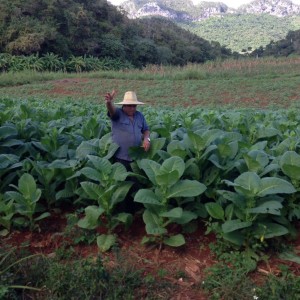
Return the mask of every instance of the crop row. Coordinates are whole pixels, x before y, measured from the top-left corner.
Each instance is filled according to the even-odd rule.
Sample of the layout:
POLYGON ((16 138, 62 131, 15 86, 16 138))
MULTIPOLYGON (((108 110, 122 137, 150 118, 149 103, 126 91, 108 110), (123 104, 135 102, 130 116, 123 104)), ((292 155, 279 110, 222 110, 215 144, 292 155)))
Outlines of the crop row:
POLYGON ((151 129, 151 150, 146 154, 141 147, 131 149, 133 172, 127 172, 123 166, 112 159, 117 147, 110 139, 110 125, 104 105, 61 102, 57 103, 38 100, 14 100, 2 98, 0 106, 0 226, 2 235, 8 234, 12 228, 28 227, 34 231, 40 220, 49 216, 54 208, 84 209, 84 215, 77 225, 83 229, 94 230, 100 226, 106 228, 106 232, 96 238, 101 251, 109 249, 117 238, 114 232, 115 227, 121 224, 130 226, 133 219, 131 214, 116 209, 130 191, 133 176, 141 188, 133 195, 134 201, 144 205, 143 218, 147 235, 143 239, 144 243, 153 242, 178 247, 185 243, 184 232, 194 230, 198 220, 206 220, 209 231, 215 232, 217 236, 239 247, 264 247, 274 239, 297 235, 293 223, 300 218, 299 190, 300 186, 300 165, 299 144, 300 140, 299 115, 296 110, 212 110, 195 108, 177 109, 166 109, 142 108, 151 129), (178 226, 183 230, 175 235, 170 231, 171 224, 178 226))

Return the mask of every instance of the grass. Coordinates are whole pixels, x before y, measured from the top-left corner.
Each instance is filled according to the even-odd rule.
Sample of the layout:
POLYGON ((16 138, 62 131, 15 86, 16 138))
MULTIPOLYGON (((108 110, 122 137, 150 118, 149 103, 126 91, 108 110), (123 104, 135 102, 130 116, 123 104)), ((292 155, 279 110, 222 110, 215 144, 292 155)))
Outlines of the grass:
POLYGON ((170 283, 162 278, 150 280, 143 276, 143 270, 136 270, 127 258, 116 254, 116 258, 115 263, 100 256, 83 258, 75 256, 73 257, 57 255, 50 257, 43 255, 30 255, 23 248, 23 254, 16 250, 11 250, 7 256, 5 246, 0 252, 1 263, 0 266, 0 299, 43 299, 47 300, 82 299, 90 300, 95 299, 126 299, 130 300, 137 299, 165 299, 170 291, 171 287, 170 283), (113 268, 108 266, 116 264, 113 268))
MULTIPOLYGON (((227 107, 237 108, 250 107, 260 108, 265 107, 279 108, 296 107, 300 97, 299 79, 300 75, 300 57, 281 59, 252 59, 219 61, 211 62, 201 65, 190 65, 183 67, 148 66, 142 70, 129 70, 117 72, 102 72, 71 74, 61 73, 39 73, 29 72, 0 74, 0 99, 7 97, 11 98, 48 100, 55 101, 64 99, 103 103, 104 93, 116 88, 118 92, 117 100, 121 99, 125 91, 131 89, 137 91, 138 96, 141 100, 158 108, 174 106, 194 106, 218 108, 227 107)), ((107 270, 100 260, 74 260, 72 266, 57 260, 61 254, 54 259, 39 260, 31 269, 26 266, 18 272, 9 272, 9 277, 2 277, 2 283, 4 287, 15 284, 31 284, 37 288, 47 286, 43 299, 47 296, 52 299, 64 297, 70 299, 80 285, 80 291, 83 298, 91 294, 105 295, 107 299, 118 299, 121 294, 126 295, 127 299, 134 299, 134 293, 141 293, 145 290, 151 292, 149 299, 166 299, 170 287, 165 282, 160 283, 151 275, 144 277, 121 258, 119 268, 114 270, 107 270), (101 280, 103 284, 102 288, 97 285, 101 280), (48 272, 40 273, 46 268, 48 272)), ((239 266, 231 268, 223 262, 209 269, 202 288, 207 289, 210 299, 251 299, 258 295, 260 299, 277 299, 291 291, 291 297, 298 296, 299 286, 299 278, 288 272, 282 272, 282 277, 278 278, 274 276, 267 279, 264 285, 259 288, 249 279, 247 266, 239 266)), ((161 279, 166 275, 166 271, 162 267, 157 274, 161 279)), ((7 291, 17 295, 19 291, 11 290, 7 291)), ((140 300, 145 295, 140 294, 140 300)))
POLYGON ((196 105, 215 108, 224 107, 276 107, 285 108, 293 106, 300 98, 299 78, 300 74, 300 57, 268 59, 254 59, 232 60, 208 62, 202 65, 191 64, 184 67, 149 66, 141 70, 135 70, 113 71, 71 74, 63 73, 37 73, 33 72, 13 73, 1 73, 0 78, 0 97, 26 98, 31 97, 56 100, 70 98, 78 100, 93 102, 102 101, 104 93, 115 88, 118 92, 117 100, 122 99, 124 92, 128 90, 135 90, 140 99, 154 106, 192 106, 196 105))

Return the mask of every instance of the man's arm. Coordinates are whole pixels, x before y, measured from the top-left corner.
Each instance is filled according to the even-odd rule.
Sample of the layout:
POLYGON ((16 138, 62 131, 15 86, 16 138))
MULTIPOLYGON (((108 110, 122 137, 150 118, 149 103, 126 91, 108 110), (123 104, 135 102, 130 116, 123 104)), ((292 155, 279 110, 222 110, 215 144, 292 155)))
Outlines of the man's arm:
POLYGON ((107 109, 111 117, 115 114, 116 110, 116 108, 113 103, 114 96, 116 95, 116 91, 114 90, 110 93, 106 93, 105 97, 105 101, 107 109))
POLYGON ((143 147, 146 152, 150 149, 150 132, 151 131, 147 130, 143 133, 143 147))

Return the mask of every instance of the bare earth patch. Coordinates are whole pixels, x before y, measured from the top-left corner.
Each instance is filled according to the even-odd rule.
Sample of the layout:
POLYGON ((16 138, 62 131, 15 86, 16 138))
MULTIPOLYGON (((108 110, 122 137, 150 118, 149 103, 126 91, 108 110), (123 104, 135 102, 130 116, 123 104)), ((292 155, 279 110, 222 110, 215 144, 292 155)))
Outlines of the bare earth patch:
MULTIPOLYGON (((177 288, 168 291, 168 299, 181 300, 203 300, 208 299, 204 292, 201 288, 201 284, 204 279, 204 270, 217 262, 216 258, 210 250, 209 244, 215 242, 215 237, 213 234, 205 235, 205 227, 203 223, 199 223, 197 231, 191 234, 185 234, 186 242, 184 246, 177 248, 163 246, 160 250, 157 245, 142 245, 141 241, 145 233, 144 225, 141 216, 136 216, 132 225, 127 231, 120 227, 115 231, 118 235, 118 245, 119 253, 125 258, 127 263, 131 264, 135 268, 143 271, 144 276, 152 276, 155 278, 163 277, 177 288)), ((95 257, 100 253, 95 242, 91 245, 83 244, 74 245, 73 241, 65 235, 65 230, 67 222, 64 214, 54 214, 40 224, 41 232, 19 231, 12 231, 8 237, 1 240, 3 244, 19 247, 28 245, 30 252, 35 253, 40 253, 52 256, 59 247, 72 247, 80 257, 86 257, 90 256, 95 257)), ((263 282, 264 278, 269 274, 281 275, 277 265, 283 264, 287 265, 295 274, 300 275, 300 265, 296 263, 281 260, 277 257, 271 256, 267 263, 260 263, 256 271, 251 276, 255 282, 263 282)), ((115 255, 112 250, 102 254, 108 267, 118 267, 115 255)), ((300 236, 296 241, 290 242, 296 249, 300 250, 300 236)))

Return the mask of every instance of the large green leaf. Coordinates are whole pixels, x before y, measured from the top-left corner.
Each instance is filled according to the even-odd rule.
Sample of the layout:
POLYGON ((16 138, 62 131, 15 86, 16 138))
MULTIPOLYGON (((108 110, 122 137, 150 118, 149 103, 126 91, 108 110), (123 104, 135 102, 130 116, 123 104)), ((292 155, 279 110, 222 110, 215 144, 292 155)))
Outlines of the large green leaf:
POLYGON ((185 164, 182 158, 175 156, 173 156, 164 161, 159 171, 159 175, 166 175, 171 172, 175 170, 177 171, 178 177, 177 179, 178 181, 184 172, 185 168, 185 164))
POLYGON ((18 132, 15 126, 16 125, 11 124, 12 125, 5 125, 0 127, 0 140, 2 140, 11 136, 15 136, 19 133, 18 132))
POLYGON ((24 141, 15 139, 9 139, 2 143, 1 144, 2 147, 8 147, 23 146, 25 144, 24 141))
POLYGON ((119 146, 115 143, 111 143, 108 148, 107 150, 107 154, 104 156, 102 157, 106 159, 111 159, 119 148, 119 146))
POLYGON ((181 157, 183 159, 187 156, 187 152, 182 142, 177 140, 172 140, 167 146, 167 152, 173 156, 181 157))
POLYGON ((85 214, 84 218, 80 219, 78 222, 78 226, 85 229, 94 229, 99 226, 99 218, 104 211, 101 207, 95 206, 89 206, 85 208, 85 214))
POLYGON ((241 195, 234 192, 229 191, 225 190, 217 190, 218 195, 219 194, 225 199, 232 202, 236 206, 243 209, 244 208, 246 207, 246 202, 245 197, 244 197, 241 195))
POLYGON ((260 127, 258 131, 257 138, 260 139, 264 138, 265 139, 279 135, 281 135, 280 131, 277 129, 270 127, 260 127))
POLYGON ((156 175, 155 179, 156 179, 157 184, 160 186, 170 187, 174 185, 178 181, 179 177, 179 174, 177 170, 176 170, 169 171, 171 172, 156 175))
POLYGON ((179 207, 175 207, 177 208, 174 208, 166 212, 161 213, 158 215, 162 217, 173 218, 180 218, 182 216, 183 210, 183 209, 179 207))
POLYGON ((243 222, 240 220, 238 219, 234 219, 236 220, 232 220, 226 221, 226 222, 222 224, 222 229, 224 233, 227 233, 235 231, 241 229, 249 227, 252 225, 252 222, 243 222))
POLYGON ((163 205, 160 198, 152 191, 147 189, 140 189, 135 195, 134 200, 135 202, 139 202, 139 203, 156 205, 160 206, 163 205))
POLYGON ((140 166, 144 171, 151 182, 156 186, 157 184, 156 179, 156 175, 157 175, 160 168, 160 164, 152 160, 146 159, 144 159, 140 161, 140 166))
POLYGON ((227 158, 233 159, 236 155, 238 151, 238 141, 232 141, 234 142, 218 144, 217 146, 218 152, 220 156, 220 157, 225 158, 229 157, 227 158))
POLYGON ((261 238, 262 236, 265 238, 271 238, 288 234, 289 232, 289 230, 285 227, 282 225, 275 223, 268 222, 264 222, 265 223, 258 224, 260 225, 258 228, 254 233, 257 238, 261 238))
POLYGON ((9 166, 18 162, 19 161, 19 157, 17 155, 9 154, 0 154, 0 169, 5 169, 9 166))
POLYGON ((218 203, 210 202, 205 204, 205 207, 210 216, 216 219, 223 220, 224 220, 224 215, 225 213, 223 209, 218 203))
POLYGON ((295 253, 291 251, 286 250, 286 251, 281 253, 279 256, 279 258, 285 260, 289 261, 294 262, 300 265, 300 256, 295 253))
POLYGON ((108 159, 112 158, 116 151, 118 150, 119 146, 115 143, 112 141, 111 132, 110 132, 101 137, 101 138, 99 141, 99 147, 100 151, 99 156, 108 159))
POLYGON ((83 168, 79 171, 89 179, 99 182, 101 182, 101 175, 99 171, 90 167, 85 167, 83 168))
POLYGON ((289 194, 297 192, 293 185, 289 182, 285 180, 279 178, 273 177, 266 177, 261 179, 260 191, 256 194, 258 195, 256 196, 263 197, 267 195, 283 193, 284 194, 289 194))
POLYGON ((147 152, 145 152, 143 148, 139 146, 137 147, 130 147, 128 151, 129 155, 133 160, 152 159, 163 147, 165 143, 166 139, 164 138, 154 138, 156 139, 152 139, 151 144, 150 150, 147 152))
POLYGON ((244 172, 246 173, 242 173, 239 177, 234 180, 234 187, 237 192, 238 193, 247 197, 252 197, 259 193, 260 189, 260 183, 261 179, 260 178, 256 173, 252 172, 244 172))
POLYGON ((193 180, 182 180, 178 182, 168 190, 167 199, 178 197, 192 197, 197 196, 201 194, 206 190, 206 186, 203 184, 197 181, 193 180))
POLYGON ((146 209, 143 214, 143 218, 144 222, 146 225, 146 230, 147 234, 156 235, 162 235, 168 232, 167 231, 163 226, 162 228, 162 222, 161 218, 157 215, 146 209))
POLYGON ((26 199, 31 199, 32 201, 36 201, 40 198, 39 197, 41 194, 39 189, 37 189, 36 183, 32 175, 26 173, 22 175, 19 180, 18 185, 19 190, 26 199))
POLYGON ((86 157, 91 161, 95 168, 103 174, 107 174, 108 175, 110 174, 112 169, 112 165, 108 159, 102 158, 97 156, 89 155, 86 157))
POLYGON ((204 173, 204 177, 203 182, 206 186, 208 186, 213 183, 216 179, 217 178, 218 178, 220 173, 220 169, 218 167, 214 166, 211 167, 206 169, 204 173))
POLYGON ((185 137, 184 140, 184 144, 188 146, 189 148, 195 152, 201 151, 205 148, 206 144, 204 140, 200 135, 190 131, 185 137))
POLYGON ((224 233, 223 236, 224 239, 238 246, 242 246, 244 242, 245 238, 245 236, 242 232, 238 231, 231 231, 233 232, 224 233))
POLYGON ((282 156, 280 160, 280 166, 283 172, 288 176, 293 179, 300 180, 300 155, 294 151, 286 151, 282 156))
POLYGON ((157 152, 163 148, 166 142, 166 138, 162 138, 164 137, 160 138, 156 138, 151 140, 151 144, 150 149, 148 152, 148 157, 152 159, 156 154, 157 152))
POLYGON ((132 214, 128 213, 123 213, 125 212, 121 213, 120 213, 112 217, 117 220, 118 220, 118 221, 123 223, 127 226, 131 225, 133 220, 133 218, 132 214))
POLYGON ((34 219, 35 223, 37 221, 39 221, 48 217, 52 215, 48 212, 45 212, 43 213, 37 217, 35 218, 34 219))
POLYGON ((55 160, 50 163, 49 162, 48 168, 61 169, 66 169, 71 168, 71 167, 76 165, 76 161, 72 160, 67 161, 66 159, 59 159, 55 160))
POLYGON ((96 200, 98 201, 99 199, 104 193, 105 192, 103 188, 100 186, 91 182, 81 182, 81 185, 83 189, 90 199, 96 200))
POLYGON ((125 166, 120 163, 114 163, 112 166, 112 170, 111 177, 116 181, 124 181, 126 178, 128 174, 126 170, 125 166))
POLYGON ((112 234, 103 234, 97 237, 97 244, 99 248, 102 252, 108 251, 116 242, 116 236, 112 234))
POLYGON ((254 172, 258 172, 264 169, 264 168, 269 162, 269 158, 267 154, 264 151, 260 150, 253 150, 244 155, 244 158, 247 165, 249 171, 254 172))
POLYGON ((248 209, 249 214, 250 213, 259 214, 265 214, 280 215, 281 213, 282 204, 280 202, 271 200, 271 201, 264 202, 264 203, 254 208, 248 209))
POLYGON ((7 196, 9 197, 7 198, 14 200, 14 202, 19 203, 17 204, 22 204, 26 201, 25 200, 22 194, 18 192, 14 191, 9 191, 4 194, 7 196))
POLYGON ((98 149, 97 145, 96 145, 90 141, 84 141, 77 147, 76 152, 76 158, 80 159, 84 159, 88 156, 86 155, 96 155, 97 153, 97 149, 98 149))
POLYGON ((183 225, 188 223, 192 221, 192 220, 196 220, 198 216, 197 215, 196 213, 189 211, 184 210, 182 213, 182 215, 178 218, 176 218, 172 219, 172 221, 178 224, 183 225))
POLYGON ((169 246, 174 247, 179 247, 185 244, 185 240, 183 235, 182 234, 178 234, 167 238, 164 238, 163 243, 169 246))
POLYGON ((124 200, 127 194, 133 183, 129 182, 123 182, 122 184, 115 189, 112 195, 111 199, 111 203, 110 207, 112 208, 114 205, 124 200))

